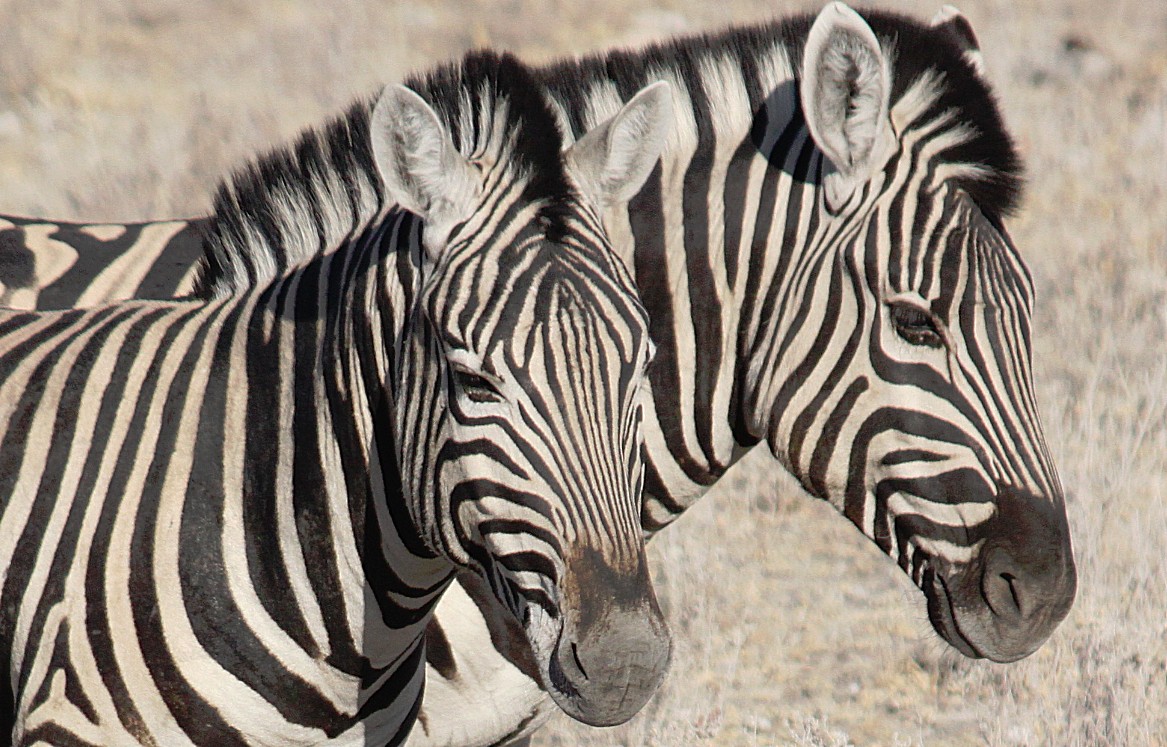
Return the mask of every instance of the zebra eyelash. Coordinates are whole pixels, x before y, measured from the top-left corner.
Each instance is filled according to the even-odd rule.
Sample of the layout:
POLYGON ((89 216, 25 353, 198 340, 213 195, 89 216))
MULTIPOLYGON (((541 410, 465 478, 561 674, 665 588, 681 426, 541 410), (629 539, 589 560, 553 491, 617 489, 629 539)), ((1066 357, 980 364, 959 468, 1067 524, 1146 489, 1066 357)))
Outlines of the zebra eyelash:
POLYGON ((451 370, 455 385, 470 401, 481 404, 498 403, 504 401, 504 397, 495 383, 485 376, 458 363, 451 363, 451 370))
POLYGON ((890 299, 887 303, 892 324, 900 338, 912 345, 938 349, 946 347, 946 336, 941 323, 932 311, 909 301, 898 299, 890 299))

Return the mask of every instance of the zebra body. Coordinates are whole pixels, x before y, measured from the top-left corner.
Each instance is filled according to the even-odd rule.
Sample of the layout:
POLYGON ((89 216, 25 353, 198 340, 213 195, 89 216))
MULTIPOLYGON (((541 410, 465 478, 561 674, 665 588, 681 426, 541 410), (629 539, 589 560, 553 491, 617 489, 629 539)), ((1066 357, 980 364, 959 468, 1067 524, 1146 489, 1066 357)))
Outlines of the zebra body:
MULTIPOLYGON (((614 246, 634 273, 658 353, 649 373, 652 395, 645 414, 646 485, 642 521, 650 534, 671 523, 748 450, 762 441, 810 493, 828 501, 887 553, 924 590, 931 622, 943 638, 964 654, 1011 661, 1035 649, 1069 609, 1077 585, 1061 490, 1038 423, 1029 367, 1032 283, 1002 223, 1018 199, 1018 161, 987 84, 971 25, 948 7, 927 26, 890 14, 857 15, 835 3, 819 14, 555 64, 536 72, 566 131, 578 134, 613 111, 649 79, 672 82, 677 120, 658 168, 637 197, 603 216, 614 246)), ((498 611, 475 578, 462 574, 456 595, 444 599, 428 632, 429 688, 410 745, 479 745, 503 743, 533 731, 551 712, 519 627, 498 611)))
POLYGON ((196 263, 203 253, 202 223, 192 221, 171 221, 123 224, 86 224, 48 221, 12 216, 0 216, 0 306, 19 309, 55 310, 87 307, 128 299, 171 299, 189 294, 193 285, 196 263))
POLYGON ((385 89, 376 107, 358 103, 345 117, 265 160, 225 188, 207 234, 217 252, 200 277, 212 296, 216 276, 245 283, 213 301, 129 302, 66 312, 0 312, 0 660, 9 672, 0 689, 0 725, 16 744, 400 744, 421 705, 425 631, 438 598, 459 568, 468 569, 520 624, 546 686, 573 716, 596 724, 624 721, 642 705, 662 677, 670 645, 647 575, 638 513, 642 479, 639 391, 650 352, 644 310, 601 228, 597 206, 635 193, 656 160, 668 115, 667 86, 653 86, 561 157, 553 120, 524 67, 511 58, 481 53, 410 84, 385 89), (610 596, 586 593, 596 579, 609 584, 610 596), (248 277, 220 274, 243 265, 248 277))

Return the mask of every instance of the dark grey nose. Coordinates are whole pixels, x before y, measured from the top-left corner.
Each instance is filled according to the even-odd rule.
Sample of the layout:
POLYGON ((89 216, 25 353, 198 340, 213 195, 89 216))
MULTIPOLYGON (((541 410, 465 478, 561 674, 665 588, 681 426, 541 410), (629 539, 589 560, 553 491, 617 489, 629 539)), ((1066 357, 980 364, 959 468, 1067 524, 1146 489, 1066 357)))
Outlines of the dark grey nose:
POLYGON ((956 577, 948 579, 952 617, 965 642, 979 655, 1000 662, 1014 661, 1030 654, 1040 646, 1069 612, 1076 594, 1076 570, 1063 502, 1006 487, 998 495, 996 514, 983 529, 984 543, 976 560, 956 577))
POLYGON ((613 568, 597 553, 586 551, 570 562, 565 584, 565 625, 559 644, 550 664, 551 694, 565 711, 574 718, 594 726, 609 726, 625 722, 639 711, 660 685, 667 670, 671 654, 671 641, 668 629, 650 584, 645 559, 641 550, 634 567, 622 572, 613 568))
POLYGON ((1000 653, 1024 656, 1036 649, 1069 612, 1076 594, 1077 577, 1068 525, 1063 505, 1025 492, 1006 489, 999 495, 996 533, 985 544, 981 587, 983 595, 993 613, 1006 643, 1011 643, 1000 653))

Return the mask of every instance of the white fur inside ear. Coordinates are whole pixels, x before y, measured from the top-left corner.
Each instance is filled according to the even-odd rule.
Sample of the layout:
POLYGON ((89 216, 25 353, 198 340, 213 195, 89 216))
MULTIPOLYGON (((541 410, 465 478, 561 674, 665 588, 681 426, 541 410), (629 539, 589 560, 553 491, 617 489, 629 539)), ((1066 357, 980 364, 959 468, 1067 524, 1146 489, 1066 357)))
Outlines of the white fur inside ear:
POLYGON ((569 148, 565 155, 565 162, 573 178, 583 191, 600 206, 629 201, 640 189, 656 164, 671 130, 673 105, 671 86, 666 82, 660 81, 643 88, 611 119, 588 132, 569 148))
POLYGON ((801 76, 800 97, 808 128, 816 143, 834 167, 828 195, 836 208, 860 184, 885 163, 895 141, 888 114, 891 85, 889 64, 874 33, 862 17, 841 2, 834 2, 825 7, 813 24, 806 42, 801 76))
POLYGON ((476 203, 480 182, 472 166, 458 151, 434 110, 415 92, 401 85, 389 85, 383 91, 370 117, 370 134, 374 160, 389 200, 425 219, 427 248, 443 244, 450 228, 470 214, 476 203))

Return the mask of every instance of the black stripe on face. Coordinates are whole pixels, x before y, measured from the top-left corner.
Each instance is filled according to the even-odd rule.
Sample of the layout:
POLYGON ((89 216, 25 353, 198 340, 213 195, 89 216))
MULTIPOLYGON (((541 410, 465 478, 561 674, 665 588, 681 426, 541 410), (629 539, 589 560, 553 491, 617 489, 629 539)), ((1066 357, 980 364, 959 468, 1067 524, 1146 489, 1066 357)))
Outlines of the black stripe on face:
MULTIPOLYGON (((852 440, 848 466, 847 484, 844 496, 843 514, 858 527, 864 531, 864 516, 868 487, 868 466, 872 440, 885 433, 899 433, 909 437, 956 445, 963 448, 971 448, 982 463, 986 464, 985 455, 977 446, 969 443, 967 434, 949 422, 927 413, 890 407, 881 407, 868 414, 858 428, 852 440)), ((995 493, 994 487, 986 483, 978 472, 978 480, 972 483, 966 481, 958 498, 965 501, 979 501, 991 498, 995 493)), ((928 499, 937 502, 957 502, 952 500, 941 500, 943 494, 927 494, 928 499)), ((891 548, 881 546, 886 552, 891 548)))
POLYGON ((993 454, 997 465, 1009 471, 1006 481, 1033 479, 1036 485, 1048 485, 1045 478, 1051 470, 1043 456, 1045 448, 1039 429, 1026 427, 1024 412, 1036 413, 1029 381, 1027 324, 1016 324, 1007 330, 1004 326, 1008 320, 1022 320, 1023 311, 1014 317, 1018 303, 1025 304, 1025 294, 1012 266, 1002 264, 1004 244, 992 239, 997 235, 984 219, 966 209, 965 215, 971 227, 951 232, 945 254, 945 262, 952 268, 941 271, 945 277, 944 291, 935 306, 948 311, 952 331, 960 342, 960 382, 968 394, 953 402, 975 427, 993 454), (974 414, 974 406, 985 414, 974 414), (981 227, 991 232, 986 236, 981 227))
POLYGON ((907 514, 893 517, 882 512, 878 514, 877 526, 885 537, 883 542, 891 543, 887 536, 889 523, 895 538, 896 564, 918 584, 922 582, 920 571, 922 567, 929 567, 943 572, 957 560, 933 555, 920 549, 920 540, 949 544, 957 548, 972 548, 984 533, 976 527, 962 526, 951 526, 936 523, 919 514, 907 514))
MULTIPOLYGON (((808 405, 798 415, 792 424, 789 445, 790 464, 800 465, 802 446, 810 432, 814 421, 826 400, 834 393, 845 372, 850 368, 862 337, 863 326, 861 318, 851 329, 843 350, 808 405)), ((824 307, 826 316, 810 348, 799 367, 806 374, 793 376, 786 384, 803 384, 814 370, 823 362, 823 356, 838 328, 843 304, 842 291, 844 273, 840 265, 832 265, 827 269, 831 274, 827 300, 824 307)), ((816 488, 813 492, 822 498, 826 498, 825 489, 820 491, 813 476, 810 483, 816 488)), ((796 388, 789 386, 784 388, 790 397, 796 388)), ((780 400, 786 400, 780 393, 780 400)))
MULTIPOLYGON (((560 615, 558 604, 541 587, 553 588, 557 580, 557 573, 547 557, 524 553, 515 559, 517 566, 515 570, 541 574, 547 580, 538 587, 520 586, 511 579, 503 576, 501 572, 506 567, 504 558, 495 557, 481 541, 482 536, 475 527, 474 535, 468 533, 462 522, 457 522, 454 527, 458 542, 470 559, 471 565, 490 586, 496 601, 501 603, 518 619, 525 625, 528 614, 526 606, 540 607, 550 619, 558 619, 560 615)), ((521 495, 499 485, 485 485, 482 480, 473 483, 463 482, 456 487, 455 492, 461 494, 452 504, 457 515, 457 506, 465 501, 474 499, 465 496, 497 495, 511 501, 519 498, 524 501, 543 501, 540 496, 521 495)))

